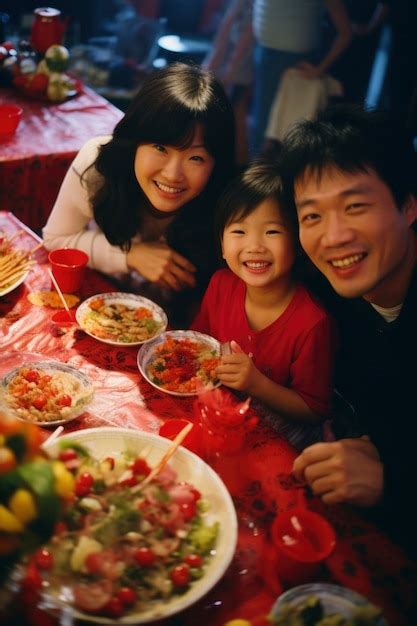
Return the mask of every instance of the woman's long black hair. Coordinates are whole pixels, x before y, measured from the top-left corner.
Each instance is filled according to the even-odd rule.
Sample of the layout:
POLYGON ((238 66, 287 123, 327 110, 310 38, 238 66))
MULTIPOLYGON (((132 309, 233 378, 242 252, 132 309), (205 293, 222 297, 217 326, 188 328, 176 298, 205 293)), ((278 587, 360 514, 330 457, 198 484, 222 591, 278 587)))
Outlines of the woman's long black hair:
POLYGON ((150 203, 137 182, 134 170, 134 160, 139 144, 156 143, 182 148, 191 145, 197 124, 202 128, 205 147, 216 162, 206 187, 200 195, 184 206, 169 226, 166 235, 168 244, 198 267, 197 281, 212 272, 215 255, 214 249, 213 226, 214 206, 221 191, 234 172, 235 131, 233 111, 222 85, 211 74, 196 66, 176 63, 154 73, 145 80, 121 121, 115 127, 112 139, 101 148, 93 166, 102 178, 90 198, 95 220, 111 244, 120 246, 124 250, 129 250, 132 238, 140 231, 144 212, 150 203))

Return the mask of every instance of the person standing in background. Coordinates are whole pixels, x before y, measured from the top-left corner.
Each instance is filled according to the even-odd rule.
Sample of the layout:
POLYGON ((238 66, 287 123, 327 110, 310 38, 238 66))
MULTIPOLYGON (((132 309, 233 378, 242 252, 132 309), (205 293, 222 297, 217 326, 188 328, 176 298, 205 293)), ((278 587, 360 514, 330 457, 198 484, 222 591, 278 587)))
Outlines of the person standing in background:
MULTIPOLYGON (((344 91, 344 100, 351 102, 363 103, 365 99, 377 48, 379 43, 381 28, 386 21, 389 14, 389 2, 376 0, 345 0, 346 8, 350 19, 353 36, 352 42, 335 63, 332 69, 332 74, 343 83, 344 91)), ((334 37, 333 28, 329 36, 334 37)))
POLYGON ((253 80, 253 46, 254 42, 252 28, 252 18, 253 0, 231 0, 228 4, 217 34, 214 40, 212 50, 203 62, 203 68, 214 72, 223 83, 228 93, 234 109, 236 128, 236 155, 237 165, 244 166, 248 160, 247 117, 251 94, 251 88, 253 80))
POLYGON ((253 131, 252 149, 255 154, 261 150, 270 109, 283 72, 290 67, 298 67, 307 78, 316 78, 325 74, 334 62, 350 43, 351 31, 349 19, 342 0, 254 0, 253 15, 253 30, 256 43, 255 50, 254 125, 253 131), (323 9, 327 10, 336 31, 336 35, 328 51, 320 59, 319 54, 323 9))

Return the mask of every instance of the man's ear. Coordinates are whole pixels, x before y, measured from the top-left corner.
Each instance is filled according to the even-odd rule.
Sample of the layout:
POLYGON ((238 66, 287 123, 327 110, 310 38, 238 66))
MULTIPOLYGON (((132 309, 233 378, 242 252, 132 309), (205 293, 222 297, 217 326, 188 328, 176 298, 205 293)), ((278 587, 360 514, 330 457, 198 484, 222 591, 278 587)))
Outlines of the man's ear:
POLYGON ((406 200, 404 205, 403 212, 407 222, 408 226, 410 226, 417 221, 417 197, 410 194, 406 200))

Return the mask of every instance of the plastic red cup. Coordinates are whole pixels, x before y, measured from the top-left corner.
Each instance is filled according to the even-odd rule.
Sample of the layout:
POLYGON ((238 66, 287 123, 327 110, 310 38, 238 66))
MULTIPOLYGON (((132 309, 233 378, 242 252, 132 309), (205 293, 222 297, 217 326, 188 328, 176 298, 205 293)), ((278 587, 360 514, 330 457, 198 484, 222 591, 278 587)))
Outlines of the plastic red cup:
POLYGON ((14 134, 18 126, 23 112, 22 108, 16 105, 0 104, 0 137, 4 137, 6 138, 14 134))
MULTIPOLYGON (((159 435, 172 440, 190 423, 188 420, 182 419, 172 418, 163 423, 159 429, 159 435)), ((192 428, 181 444, 188 449, 196 454, 200 455, 201 451, 201 427, 194 423, 192 428)))
POLYGON ((63 293, 73 293, 79 291, 82 285, 86 266, 89 258, 85 252, 70 248, 63 248, 51 251, 48 256, 53 275, 63 293))
POLYGON ((297 508, 278 514, 271 527, 272 538, 276 553, 276 573, 283 584, 287 586, 293 586, 310 582, 320 570, 322 563, 332 552, 336 543, 335 533, 329 522, 322 516, 306 509, 297 508))

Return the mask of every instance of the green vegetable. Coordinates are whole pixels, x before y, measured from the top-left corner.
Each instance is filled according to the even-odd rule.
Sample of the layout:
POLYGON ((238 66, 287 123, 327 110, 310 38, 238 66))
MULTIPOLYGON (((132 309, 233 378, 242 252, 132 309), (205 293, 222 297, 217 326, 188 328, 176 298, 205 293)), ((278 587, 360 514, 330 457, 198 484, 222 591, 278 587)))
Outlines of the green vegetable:
POLYGON ((201 524, 198 525, 193 528, 188 535, 187 539, 191 542, 198 552, 204 554, 210 551, 215 544, 219 529, 219 523, 217 522, 210 526, 205 526, 201 524))
POLYGON ((51 465, 44 462, 31 462, 23 465, 16 470, 36 496, 39 513, 39 517, 36 521, 36 526, 40 535, 50 536, 60 510, 60 501, 58 496, 55 491, 55 479, 51 465))
POLYGON ((15 433, 8 436, 6 440, 6 445, 11 449, 19 463, 21 461, 26 451, 27 446, 25 437, 23 433, 15 433))
POLYGON ((77 452, 79 456, 88 458, 91 456, 90 455, 86 448, 74 441, 68 440, 63 440, 59 442, 59 447, 61 451, 68 449, 72 449, 77 452))

